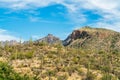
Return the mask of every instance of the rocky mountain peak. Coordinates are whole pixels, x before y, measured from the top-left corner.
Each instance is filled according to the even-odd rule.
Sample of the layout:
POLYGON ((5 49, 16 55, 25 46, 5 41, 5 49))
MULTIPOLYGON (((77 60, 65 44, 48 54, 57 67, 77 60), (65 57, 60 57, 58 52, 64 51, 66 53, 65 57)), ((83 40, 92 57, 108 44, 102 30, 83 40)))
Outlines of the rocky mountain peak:
POLYGON ((90 36, 87 31, 74 30, 71 35, 71 38, 75 40, 80 38, 84 38, 90 36))
POLYGON ((87 31, 81 30, 74 30, 67 38, 67 39, 63 41, 63 45, 67 46, 68 45, 75 40, 80 39, 89 38, 90 36, 90 35, 87 31))
POLYGON ((49 37, 53 37, 53 34, 48 34, 47 36, 49 37))
POLYGON ((84 48, 82 47, 86 48, 90 49, 88 48, 99 49, 106 49, 107 51, 108 47, 115 50, 116 49, 117 51, 120 47, 120 42, 119 44, 120 40, 120 33, 118 32, 113 31, 111 30, 100 28, 93 28, 86 27, 79 29, 75 30, 63 41, 63 45, 66 46, 73 46, 71 47, 75 46, 74 47, 78 46, 84 48))
POLYGON ((49 44, 52 44, 61 42, 61 40, 57 37, 56 37, 52 34, 48 34, 48 35, 36 41, 39 42, 45 42, 49 44))

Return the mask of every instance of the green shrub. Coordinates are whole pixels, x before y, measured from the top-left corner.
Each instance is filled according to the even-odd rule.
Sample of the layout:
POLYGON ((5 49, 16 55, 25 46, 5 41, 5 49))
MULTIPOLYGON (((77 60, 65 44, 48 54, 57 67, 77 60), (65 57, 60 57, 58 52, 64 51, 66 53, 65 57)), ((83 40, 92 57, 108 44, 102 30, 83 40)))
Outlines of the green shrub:
POLYGON ((85 74, 82 70, 82 69, 79 68, 77 69, 78 75, 83 76, 85 76, 85 74))
POLYGON ((33 57, 34 55, 34 51, 30 51, 25 53, 25 57, 28 58, 28 59, 33 57))
POLYGON ((88 72, 86 76, 85 80, 94 80, 96 76, 90 72, 88 72))
POLYGON ((101 70, 105 72, 110 72, 110 67, 108 66, 103 66, 102 65, 101 70))
POLYGON ((48 70, 46 73, 47 76, 55 76, 56 75, 56 71, 54 71, 48 70))
POLYGON ((28 75, 20 76, 20 74, 16 73, 12 68, 12 67, 7 64, 9 63, 1 62, 0 63, 0 80, 34 80, 34 78, 32 77, 26 76, 28 75))
POLYGON ((109 74, 104 74, 101 80, 112 80, 112 76, 109 74))
POLYGON ((18 52, 11 54, 10 58, 13 59, 27 59, 25 58, 29 59, 33 57, 34 55, 34 51, 29 51, 27 52, 18 52))
POLYGON ((64 76, 59 76, 58 75, 57 80, 67 80, 68 78, 68 76, 66 75, 62 75, 64 76))

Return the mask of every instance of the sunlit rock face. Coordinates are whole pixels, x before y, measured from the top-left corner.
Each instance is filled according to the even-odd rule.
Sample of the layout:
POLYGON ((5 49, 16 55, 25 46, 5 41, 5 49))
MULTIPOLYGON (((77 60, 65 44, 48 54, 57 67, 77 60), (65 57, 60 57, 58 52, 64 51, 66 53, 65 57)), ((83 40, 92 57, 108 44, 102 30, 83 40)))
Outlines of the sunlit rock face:
POLYGON ((60 43, 62 41, 57 37, 53 36, 52 34, 48 34, 47 36, 36 41, 37 42, 45 42, 49 44, 60 43))
POLYGON ((72 42, 77 39, 82 39, 91 37, 90 36, 88 32, 87 34, 87 31, 74 30, 72 33, 72 34, 69 35, 66 40, 63 41, 63 45, 67 46, 68 45, 72 42))

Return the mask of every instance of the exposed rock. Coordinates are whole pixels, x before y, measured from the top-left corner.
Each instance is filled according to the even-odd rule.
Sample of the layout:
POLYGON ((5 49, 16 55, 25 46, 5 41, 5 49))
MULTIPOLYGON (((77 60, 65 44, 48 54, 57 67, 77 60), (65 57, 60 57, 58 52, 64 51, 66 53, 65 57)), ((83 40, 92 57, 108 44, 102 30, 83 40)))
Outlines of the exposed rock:
POLYGON ((77 39, 81 39, 82 37, 82 39, 87 38, 91 37, 90 36, 87 31, 74 30, 72 33, 72 34, 69 35, 66 40, 63 41, 63 45, 66 46, 70 44, 72 42, 77 39))
POLYGON ((43 38, 36 41, 34 42, 45 42, 49 44, 60 43, 61 43, 61 40, 60 39, 56 37, 51 34, 48 34, 47 36, 43 38))
POLYGON ((85 27, 77 30, 75 30, 67 37, 68 38, 64 40, 63 43, 64 46, 80 47, 87 49, 91 49, 104 50, 111 50, 113 51, 116 50, 114 51, 118 50, 116 51, 120 50, 120 42, 119 44, 120 40, 120 33, 118 32, 113 31, 111 30, 100 28, 88 28, 85 27))

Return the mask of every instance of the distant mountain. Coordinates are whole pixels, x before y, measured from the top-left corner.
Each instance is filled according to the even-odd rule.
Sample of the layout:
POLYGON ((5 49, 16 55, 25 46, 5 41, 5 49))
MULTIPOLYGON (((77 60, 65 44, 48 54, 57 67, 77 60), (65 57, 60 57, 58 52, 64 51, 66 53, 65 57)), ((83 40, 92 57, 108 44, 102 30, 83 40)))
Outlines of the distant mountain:
MULTIPOLYGON (((120 33, 118 32, 117 32, 110 30, 101 28, 97 28, 83 27, 83 28, 75 30, 64 40, 63 41, 59 39, 59 38, 52 35, 53 34, 48 34, 48 35, 42 38, 35 41, 33 41, 33 43, 37 43, 36 44, 40 42, 44 42, 49 44, 53 44, 60 43, 64 45, 65 46, 73 47, 77 48, 75 47, 80 47, 85 49, 100 50, 104 50, 108 51, 106 50, 120 51, 120 33)), ((5 44, 10 45, 16 45, 18 44, 19 46, 19 42, 15 41, 16 40, 12 40, 10 41, 1 41, 0 44, 3 46, 7 45, 5 44)), ((25 42, 22 43, 24 44, 29 44, 29 41, 25 41, 25 42)))
POLYGON ((10 40, 12 41, 0 41, 0 45, 2 46, 9 45, 16 45, 20 43, 15 40, 10 40))
POLYGON ((83 27, 83 28, 76 30, 75 30, 63 41, 63 45, 65 46, 78 47, 84 48, 86 49, 90 49, 105 50, 114 50, 112 49, 116 50, 120 50, 120 33, 118 32, 117 32, 110 30, 101 28, 97 28, 83 27))
POLYGON ((49 44, 61 43, 61 40, 57 37, 53 36, 52 34, 48 34, 47 36, 37 40, 34 42, 45 42, 49 44))

